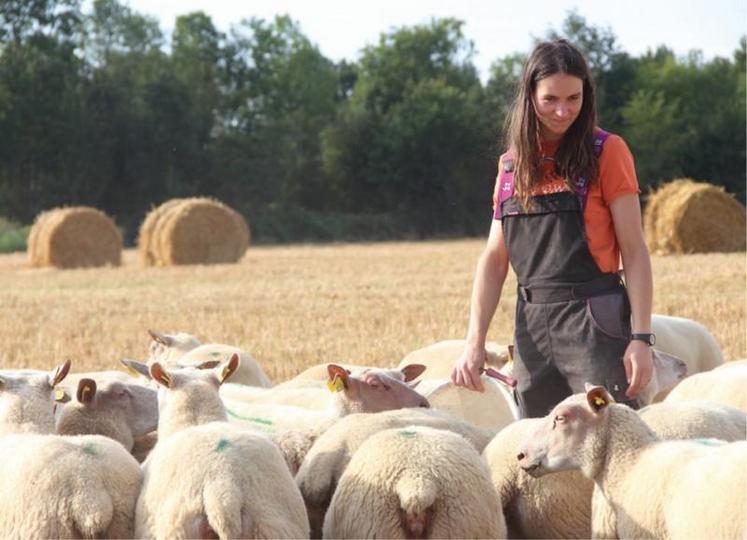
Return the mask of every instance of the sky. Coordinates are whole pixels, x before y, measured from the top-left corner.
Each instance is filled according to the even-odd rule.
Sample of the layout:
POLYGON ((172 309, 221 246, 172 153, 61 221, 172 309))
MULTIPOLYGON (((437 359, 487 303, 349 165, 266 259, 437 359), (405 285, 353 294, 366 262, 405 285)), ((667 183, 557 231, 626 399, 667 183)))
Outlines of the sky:
POLYGON ((543 37, 549 28, 559 29, 570 10, 574 9, 593 26, 611 28, 623 50, 637 57, 663 43, 682 57, 693 49, 700 49, 707 60, 716 56, 731 57, 742 35, 747 33, 747 0, 519 0, 511 2, 494 0, 182 0, 120 0, 139 13, 154 16, 169 37, 177 16, 200 10, 209 15, 219 30, 228 31, 231 25, 251 17, 270 19, 278 14, 287 14, 299 23, 302 30, 324 55, 335 61, 357 59, 362 48, 377 42, 380 34, 397 27, 426 23, 432 18, 455 17, 465 22, 464 34, 475 43, 474 63, 485 80, 492 61, 515 52, 529 52, 533 37, 543 37))

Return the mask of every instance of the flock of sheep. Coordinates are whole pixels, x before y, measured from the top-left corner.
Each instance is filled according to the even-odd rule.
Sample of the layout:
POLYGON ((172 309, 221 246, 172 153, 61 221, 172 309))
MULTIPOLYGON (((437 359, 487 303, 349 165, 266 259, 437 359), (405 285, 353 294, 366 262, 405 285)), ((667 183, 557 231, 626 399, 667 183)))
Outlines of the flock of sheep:
MULTIPOLYGON (((27 538, 509 538, 651 537, 656 538, 746 538, 747 522, 747 360, 726 361, 709 330, 692 320, 654 315, 653 326, 658 338, 653 379, 641 397, 647 405, 638 412, 616 403, 602 386, 592 386, 562 402, 545 418, 519 420, 509 387, 484 374, 485 393, 455 387, 447 378, 464 342, 447 340, 411 353, 394 369, 332 364, 315 365, 288 381, 273 387, 258 362, 245 351, 228 345, 202 344, 191 334, 152 334, 148 361, 121 360, 129 371, 71 373, 69 361, 52 371, 1 370, 0 379, 0 537, 27 538)), ((511 377, 510 348, 492 343, 488 347, 489 367, 511 377)))

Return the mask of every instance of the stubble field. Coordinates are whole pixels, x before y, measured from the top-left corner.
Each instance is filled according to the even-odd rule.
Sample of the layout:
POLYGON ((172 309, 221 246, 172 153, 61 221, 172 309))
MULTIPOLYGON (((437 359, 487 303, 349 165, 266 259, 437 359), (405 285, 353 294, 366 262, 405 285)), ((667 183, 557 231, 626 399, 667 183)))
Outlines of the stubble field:
MULTIPOLYGON (((146 330, 191 332, 204 342, 231 343, 251 352, 274 382, 281 382, 311 364, 332 361, 394 366, 407 352, 440 340, 465 336, 473 270, 485 241, 471 239, 450 241, 251 247, 240 264, 231 265, 142 268, 133 249, 125 251, 123 267, 79 270, 29 269, 24 254, 0 255, 0 368, 32 367, 45 369, 70 358, 75 371, 116 368, 121 357, 146 358, 149 340, 146 330)), ((696 319, 708 327, 720 343, 728 360, 747 357, 746 319, 747 287, 747 260, 744 253, 652 257, 655 289, 654 312, 696 319)), ((510 276, 488 337, 494 341, 510 344, 516 295, 514 276, 510 276)))

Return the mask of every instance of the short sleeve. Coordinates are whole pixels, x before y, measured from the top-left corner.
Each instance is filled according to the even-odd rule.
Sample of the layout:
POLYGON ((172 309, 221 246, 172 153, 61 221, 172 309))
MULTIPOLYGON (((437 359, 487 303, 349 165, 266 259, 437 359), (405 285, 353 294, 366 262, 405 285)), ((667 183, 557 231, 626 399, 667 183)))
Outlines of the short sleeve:
POLYGON ((625 141, 619 135, 610 135, 604 143, 599 160, 599 181, 604 203, 608 205, 619 196, 632 193, 640 193, 633 157, 625 141))

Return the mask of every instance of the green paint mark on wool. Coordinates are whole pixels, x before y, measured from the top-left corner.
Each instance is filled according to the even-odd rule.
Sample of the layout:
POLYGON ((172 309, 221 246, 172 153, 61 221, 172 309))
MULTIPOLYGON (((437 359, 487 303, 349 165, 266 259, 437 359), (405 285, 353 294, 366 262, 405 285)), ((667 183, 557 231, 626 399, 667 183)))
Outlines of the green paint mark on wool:
POLYGON ((265 418, 256 417, 252 417, 240 415, 234 412, 229 409, 226 409, 227 414, 232 417, 239 419, 268 426, 273 426, 273 421, 265 418))
POLYGON ((222 353, 217 351, 213 351, 208 354, 212 357, 221 357, 222 355, 222 353))
POLYGON ((227 448, 231 446, 231 443, 226 439, 221 438, 216 447, 215 446, 214 452, 219 453, 223 451, 227 448))
POLYGON ((404 430, 398 432, 400 436, 407 438, 412 438, 417 436, 417 433, 413 431, 404 430))
POLYGON ((694 441, 700 444, 708 446, 721 446, 727 444, 725 441, 719 439, 711 438, 695 438, 694 441))
POLYGON ((97 455, 98 453, 94 444, 90 443, 86 443, 88 444, 84 444, 81 448, 84 453, 90 455, 97 455))

